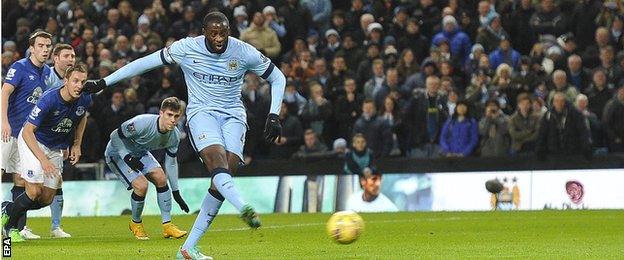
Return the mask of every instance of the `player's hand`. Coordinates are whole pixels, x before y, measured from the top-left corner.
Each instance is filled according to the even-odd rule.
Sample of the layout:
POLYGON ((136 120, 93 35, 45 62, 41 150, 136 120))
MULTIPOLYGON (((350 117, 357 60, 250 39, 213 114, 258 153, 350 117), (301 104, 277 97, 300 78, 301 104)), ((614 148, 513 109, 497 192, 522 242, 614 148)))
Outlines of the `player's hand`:
POLYGON ((43 161, 42 160, 41 165, 45 176, 49 178, 53 178, 60 177, 60 176, 57 169, 55 165, 47 159, 43 161))
POLYGON ((188 206, 183 199, 180 194, 179 190, 174 190, 176 191, 172 191, 172 192, 174 199, 178 204, 183 211, 187 213, 189 212, 189 208, 188 206))
POLYGON ((77 145, 73 145, 70 150, 69 156, 69 160, 72 165, 75 165, 79 160, 81 156, 81 147, 77 145))
POLYGON ((85 83, 83 87, 83 91, 89 93, 96 93, 102 90, 107 87, 105 82, 104 79, 99 79, 97 80, 89 80, 85 83))
POLYGON ((11 127, 8 121, 3 123, 1 129, 2 141, 5 142, 9 142, 11 135, 11 131, 12 133, 11 127))
POLYGON ((267 143, 273 143, 277 138, 278 142, 280 140, 282 128, 279 120, 279 116, 275 114, 271 113, 268 116, 265 124, 264 137, 267 143))
POLYGON ((140 160, 140 158, 134 157, 129 154, 124 157, 124 160, 129 167, 134 170, 139 172, 143 170, 144 166, 144 165, 140 160))

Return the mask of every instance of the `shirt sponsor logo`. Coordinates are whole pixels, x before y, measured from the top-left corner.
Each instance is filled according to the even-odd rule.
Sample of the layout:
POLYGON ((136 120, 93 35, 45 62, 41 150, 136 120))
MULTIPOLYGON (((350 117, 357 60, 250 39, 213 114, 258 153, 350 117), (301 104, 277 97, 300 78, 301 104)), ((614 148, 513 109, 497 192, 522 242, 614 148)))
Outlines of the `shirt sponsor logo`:
POLYGON ((30 117, 33 121, 37 116, 38 118, 38 115, 41 110, 41 109, 36 106, 34 106, 30 114, 30 117))
POLYGON ((12 79, 15 75, 16 70, 14 68, 10 68, 7 72, 6 76, 6 80, 12 80, 12 79))
POLYGON ((43 93, 43 91, 41 87, 36 87, 33 91, 33 93, 27 98, 27 102, 34 104, 36 104, 43 93))
POLYGON ((232 77, 220 75, 205 74, 198 72, 193 72, 192 75, 201 82, 205 83, 214 84, 220 84, 229 85, 234 84, 244 76, 240 76, 232 77))
POLYGON ((35 78, 35 76, 33 75, 29 75, 29 79, 32 80, 36 79, 35 78))
POLYGON ((67 118, 63 118, 56 126, 51 129, 53 132, 62 133, 69 133, 71 130, 73 123, 71 119, 67 118))

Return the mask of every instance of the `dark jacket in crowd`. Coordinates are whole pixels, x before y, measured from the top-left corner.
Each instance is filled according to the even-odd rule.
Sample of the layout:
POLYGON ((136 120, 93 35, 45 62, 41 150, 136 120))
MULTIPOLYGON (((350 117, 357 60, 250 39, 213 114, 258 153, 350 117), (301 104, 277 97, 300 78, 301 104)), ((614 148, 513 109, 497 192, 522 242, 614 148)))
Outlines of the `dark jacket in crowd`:
POLYGON ((388 156, 390 154, 392 147, 392 134, 390 126, 385 123, 382 119, 377 116, 374 116, 370 118, 365 118, 364 116, 360 116, 360 117, 355 123, 353 129, 353 134, 360 133, 364 135, 367 145, 373 152, 373 156, 376 158, 388 156))
POLYGON ((580 155, 591 156, 591 152, 590 133, 584 116, 576 109, 569 104, 568 103, 562 112, 556 112, 554 108, 545 113, 541 121, 536 153, 537 152, 538 158, 543 159, 548 155, 572 155, 576 154, 580 155))
POLYGON ((345 163, 343 169, 346 174, 354 174, 361 175, 363 169, 372 165, 373 165, 373 156, 371 150, 367 149, 359 153, 358 151, 352 150, 346 153, 345 158, 345 163))
POLYGON ((607 135, 609 146, 610 152, 624 152, 624 101, 614 98, 610 101, 609 101, 605 107, 604 115, 602 119, 607 135))
POLYGON ((296 152, 298 148, 303 142, 303 136, 304 134, 301 122, 299 120, 296 116, 287 115, 285 119, 281 119, 282 128, 282 132, 281 137, 286 139, 286 143, 282 145, 272 145, 271 148, 269 157, 273 159, 286 159, 290 158, 292 154, 296 152))
POLYGON ((431 97, 423 92, 417 92, 407 103, 403 114, 405 118, 403 120, 405 128, 406 136, 404 139, 406 147, 405 147, 400 150, 407 150, 411 148, 416 148, 426 144, 437 144, 439 139, 439 134, 445 121, 447 120, 447 115, 444 111, 448 111, 446 98, 441 96, 431 97))
POLYGON ((511 148, 514 153, 526 153, 535 151, 535 144, 538 137, 540 122, 540 115, 537 113, 531 113, 526 117, 522 115, 518 110, 510 117, 509 124, 509 132, 511 139, 511 148))

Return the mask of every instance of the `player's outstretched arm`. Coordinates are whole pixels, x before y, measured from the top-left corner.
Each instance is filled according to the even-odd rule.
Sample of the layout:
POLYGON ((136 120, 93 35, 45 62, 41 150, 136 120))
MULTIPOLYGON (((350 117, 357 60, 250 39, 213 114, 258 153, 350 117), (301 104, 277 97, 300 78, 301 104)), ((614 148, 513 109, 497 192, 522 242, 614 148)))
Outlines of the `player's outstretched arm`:
POLYGON ((122 67, 103 79, 94 80, 90 80, 85 83, 84 90, 89 93, 96 93, 107 87, 115 84, 120 81, 131 78, 135 76, 140 75, 151 70, 159 67, 165 65, 164 55, 163 57, 164 48, 151 54, 136 60, 122 67))
POLYGON ((286 83, 286 79, 282 72, 278 68, 271 64, 270 69, 271 70, 269 76, 265 78, 270 84, 271 88, 271 103, 270 112, 267 118, 265 125, 264 137, 267 142, 272 143, 281 136, 281 125, 279 119, 279 115, 284 92, 286 83))

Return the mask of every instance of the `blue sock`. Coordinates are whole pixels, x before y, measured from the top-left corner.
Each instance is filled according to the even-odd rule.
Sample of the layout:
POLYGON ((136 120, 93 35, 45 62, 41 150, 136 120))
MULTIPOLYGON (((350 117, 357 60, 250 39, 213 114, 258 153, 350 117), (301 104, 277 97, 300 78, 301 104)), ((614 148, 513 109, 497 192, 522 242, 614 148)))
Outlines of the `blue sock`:
MULTIPOLYGON (((11 189, 12 195, 12 201, 15 201, 19 195, 20 195, 25 192, 25 187, 13 186, 12 191, 11 189)), ((27 216, 27 212, 23 212, 25 213, 21 215, 17 221, 17 229, 19 230, 23 230, 26 224, 27 216)))
POLYGON ((247 204, 242 198, 239 192, 234 185, 232 178, 228 170, 222 168, 218 168, 213 171, 213 182, 219 193, 239 211, 241 211, 242 207, 247 204))
POLYGON ((217 214, 219 209, 221 206, 224 198, 220 193, 209 188, 209 193, 205 197, 202 204, 200 211, 188 236, 181 249, 187 250, 196 246, 199 240, 207 230, 217 214))
POLYGON ((61 219, 63 207, 63 201, 64 203, 62 189, 59 189, 54 197, 52 202, 50 206, 51 211, 52 227, 51 225, 52 230, 54 230, 58 228, 60 228, 61 219))
POLYGON ((163 186, 165 187, 158 187, 156 188, 157 192, 157 199, 158 203, 161 213, 162 223, 170 222, 171 220, 171 209, 172 205, 171 198, 172 198, 170 190, 168 185, 163 186))
POLYGON ((143 210, 145 197, 142 197, 133 192, 131 196, 132 214, 132 218, 133 222, 138 223, 142 222, 142 212, 143 210))

